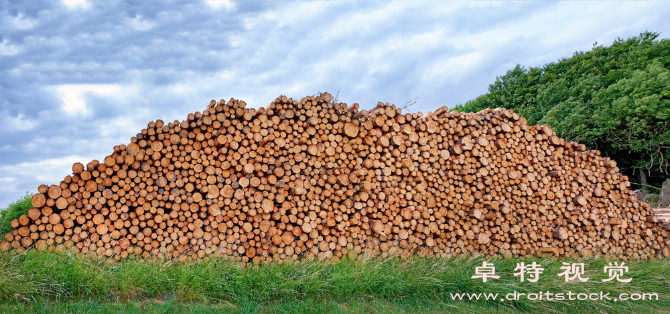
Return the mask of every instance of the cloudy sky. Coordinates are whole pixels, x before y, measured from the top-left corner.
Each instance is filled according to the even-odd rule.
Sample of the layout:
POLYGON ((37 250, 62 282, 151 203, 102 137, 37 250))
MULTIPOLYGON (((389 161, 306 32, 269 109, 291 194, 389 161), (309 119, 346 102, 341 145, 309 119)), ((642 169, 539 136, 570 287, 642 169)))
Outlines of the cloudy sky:
POLYGON ((516 65, 537 66, 591 48, 594 42, 609 45, 618 37, 629 38, 647 30, 660 32, 662 38, 670 37, 670 1, 633 2, 528 2, 485 1, 467 2, 415 1, 384 2, 314 1, 173 1, 61 0, 0 1, 0 208, 42 184, 56 184, 71 172, 71 163, 102 159, 111 152, 114 145, 126 143, 151 120, 183 120, 188 113, 203 110, 211 99, 241 98, 254 107, 264 106, 280 95, 299 98, 325 91, 338 94, 340 100, 370 108, 379 101, 401 104, 417 99, 412 111, 431 111, 443 105, 452 107, 485 92, 489 83, 516 65))

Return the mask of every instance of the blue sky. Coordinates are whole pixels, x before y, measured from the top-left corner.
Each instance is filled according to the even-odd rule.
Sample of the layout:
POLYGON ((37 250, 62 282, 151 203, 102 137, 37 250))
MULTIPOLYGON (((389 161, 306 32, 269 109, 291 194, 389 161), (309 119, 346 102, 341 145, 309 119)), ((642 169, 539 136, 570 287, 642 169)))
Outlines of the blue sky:
POLYGON ((105 158, 116 144, 125 144, 149 122, 160 118, 166 121, 184 120, 188 113, 203 110, 211 99, 241 98, 254 107, 264 106, 280 95, 298 98, 326 91, 339 95, 339 100, 369 108, 379 101, 400 104, 416 99, 412 111, 431 111, 443 105, 452 107, 484 93, 493 80, 518 64, 536 66, 571 56, 574 51, 590 50, 594 42, 609 45, 618 37, 629 38, 647 30, 660 32, 663 39, 670 35, 670 1, 631 2, 531 2, 480 1, 468 2, 413 1, 272 1, 162 1, 126 1, 58 0, 0 1, 0 208, 42 184, 56 184, 71 172, 71 163, 105 158))

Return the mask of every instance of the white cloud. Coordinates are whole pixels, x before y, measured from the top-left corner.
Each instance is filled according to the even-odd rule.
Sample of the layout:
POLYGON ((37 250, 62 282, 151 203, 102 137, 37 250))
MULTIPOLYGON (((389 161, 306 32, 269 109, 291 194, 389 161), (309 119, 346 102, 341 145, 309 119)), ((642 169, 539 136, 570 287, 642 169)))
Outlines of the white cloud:
POLYGON ((232 4, 230 0, 207 0, 207 2, 206 3, 211 7, 216 9, 225 8, 228 10, 231 10, 232 8, 232 4))
POLYGON ((3 128, 6 128, 10 130, 21 131, 25 131, 29 130, 33 128, 37 125, 35 120, 28 120, 23 114, 19 113, 16 117, 5 116, 3 120, 5 120, 3 124, 3 128))
POLYGON ((437 81, 446 82, 458 82, 468 75, 470 70, 477 67, 490 54, 480 50, 465 54, 447 57, 442 60, 436 60, 436 62, 432 62, 427 69, 425 69, 422 81, 428 83, 437 81))
MULTIPOLYGON (((118 138, 123 141, 128 140, 119 134, 124 134, 126 130, 138 131, 142 129, 148 121, 137 121, 142 118, 134 118, 126 116, 122 116, 111 120, 106 121, 99 126, 99 133, 101 137, 106 138, 118 138)), ((136 114, 141 117, 147 116, 146 114, 136 114)))
POLYGON ((10 44, 9 43, 6 39, 2 39, 4 40, 0 43, 0 55, 9 56, 15 55, 23 51, 22 47, 10 44))
POLYGON ((88 8, 89 5, 87 1, 85 0, 63 0, 63 4, 72 9, 73 8, 81 8, 85 9, 88 8))
POLYGON ((132 19, 128 21, 129 25, 136 30, 141 31, 147 31, 152 29, 155 25, 155 23, 142 18, 143 17, 139 15, 132 19))
MULTIPOLYGON (((41 62, 33 63, 28 61, 24 61, 7 72, 15 76, 28 76, 38 74, 44 74, 49 75, 52 79, 54 75, 59 75, 62 73, 111 73, 123 71, 125 69, 123 64, 119 62, 107 62, 103 63, 91 62, 83 62, 53 61, 41 62)), ((36 39, 31 39, 31 41, 36 41, 36 39)))
POLYGON ((8 27, 12 29, 25 30, 33 28, 37 23, 35 20, 27 18, 24 17, 20 12, 17 16, 15 16, 4 18, 4 23, 2 23, 8 26, 8 27))
POLYGON ((87 163, 92 159, 81 156, 64 156, 66 157, 46 159, 36 162, 27 162, 6 166, 0 167, 0 173, 3 173, 2 181, 12 181, 19 180, 22 178, 30 178, 38 182, 48 183, 53 184, 61 181, 67 175, 72 173, 72 165, 77 162, 87 163))
POLYGON ((111 96, 117 94, 121 89, 120 85, 112 84, 68 84, 66 85, 60 85, 56 88, 59 93, 64 104, 64 110, 71 114, 78 113, 86 114, 87 110, 86 102, 84 98, 84 92, 90 92, 102 95, 111 96))

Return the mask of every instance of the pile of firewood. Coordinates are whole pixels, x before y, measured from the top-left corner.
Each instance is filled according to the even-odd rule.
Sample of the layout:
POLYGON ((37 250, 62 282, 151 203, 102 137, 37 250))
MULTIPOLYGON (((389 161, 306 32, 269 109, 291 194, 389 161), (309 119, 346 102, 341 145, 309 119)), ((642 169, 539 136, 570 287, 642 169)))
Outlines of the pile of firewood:
POLYGON ((185 122, 152 122, 125 145, 116 146, 113 153, 101 161, 73 164, 73 173, 56 185, 41 185, 27 214, 11 222, 14 229, 0 243, 0 250, 34 248, 89 252, 119 259, 132 255, 192 259, 212 255, 230 256, 244 262, 307 258, 334 259, 360 254, 434 255, 477 254, 516 256, 551 254, 565 256, 599 254, 638 258, 670 254, 669 234, 658 222, 648 204, 640 202, 629 189, 628 177, 620 175, 616 162, 600 156, 600 152, 557 137, 549 126, 527 126, 526 119, 507 109, 489 109, 476 113, 449 112, 446 106, 426 115, 404 113, 393 105, 380 103, 370 111, 334 102, 330 93, 294 100, 281 96, 266 108, 248 109, 242 100, 212 101, 205 111, 189 115, 185 122))

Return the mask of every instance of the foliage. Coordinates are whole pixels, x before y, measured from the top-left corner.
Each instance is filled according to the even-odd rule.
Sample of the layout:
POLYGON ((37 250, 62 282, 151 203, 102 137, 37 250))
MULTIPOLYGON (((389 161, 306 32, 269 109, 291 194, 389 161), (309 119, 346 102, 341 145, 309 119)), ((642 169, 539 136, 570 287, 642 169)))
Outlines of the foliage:
POLYGON ((571 57, 539 67, 526 68, 518 65, 490 85, 488 93, 458 106, 453 110, 472 112, 489 107, 502 107, 514 110, 527 118, 529 124, 548 124, 561 136, 570 141, 584 142, 591 148, 600 150, 604 155, 616 159, 625 174, 632 175, 635 169, 645 169, 654 179, 656 186, 667 177, 668 157, 670 153, 670 39, 658 40, 659 33, 647 32, 626 40, 619 38, 609 47, 600 45, 587 52, 577 52, 571 57))
POLYGON ((4 237, 5 234, 9 232, 13 229, 10 224, 12 220, 19 218, 21 215, 25 215, 27 213, 28 209, 32 208, 31 201, 33 194, 27 193, 24 197, 12 203, 5 209, 0 209, 0 238, 4 237))

